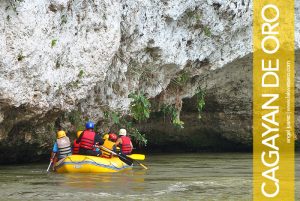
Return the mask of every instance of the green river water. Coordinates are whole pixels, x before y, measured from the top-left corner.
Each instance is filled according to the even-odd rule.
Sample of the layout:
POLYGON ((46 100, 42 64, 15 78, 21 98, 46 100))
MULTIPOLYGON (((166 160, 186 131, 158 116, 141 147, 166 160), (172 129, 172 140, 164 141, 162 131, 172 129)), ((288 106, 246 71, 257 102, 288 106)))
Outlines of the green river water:
MULTIPOLYGON (((0 200, 92 200, 171 200, 203 200, 207 201, 214 200, 222 201, 231 200, 237 201, 252 200, 252 155, 243 153, 209 153, 201 154, 149 155, 143 163, 150 169, 144 171, 140 166, 135 166, 132 171, 120 173, 86 174, 64 174, 46 173, 48 164, 33 164, 13 166, 0 166, 0 200)), ((296 156, 296 167, 299 174, 300 165, 300 157, 296 156)), ((296 184, 296 189, 300 189, 300 181, 297 179, 296 184)), ((299 190, 296 193, 296 200, 300 200, 299 190)), ((296 178, 300 178, 298 173, 296 178)))

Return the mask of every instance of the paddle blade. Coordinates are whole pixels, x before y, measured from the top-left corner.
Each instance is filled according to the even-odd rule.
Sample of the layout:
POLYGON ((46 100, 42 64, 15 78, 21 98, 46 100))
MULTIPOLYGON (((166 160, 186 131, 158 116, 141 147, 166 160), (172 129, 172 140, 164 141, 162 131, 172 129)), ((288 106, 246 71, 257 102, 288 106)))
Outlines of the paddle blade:
POLYGON ((141 154, 132 154, 127 156, 131 158, 131 159, 138 160, 145 160, 145 155, 141 154))

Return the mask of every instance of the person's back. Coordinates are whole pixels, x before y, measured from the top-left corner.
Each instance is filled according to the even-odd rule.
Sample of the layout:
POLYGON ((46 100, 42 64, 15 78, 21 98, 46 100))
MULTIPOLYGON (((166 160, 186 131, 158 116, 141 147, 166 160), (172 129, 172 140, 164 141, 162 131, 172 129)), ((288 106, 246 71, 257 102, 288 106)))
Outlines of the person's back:
POLYGON ((103 144, 103 142, 101 138, 93 131, 94 127, 94 123, 90 122, 87 122, 86 125, 86 130, 84 130, 76 141, 76 143, 80 143, 80 145, 79 154, 86 155, 97 156, 101 155, 101 152, 99 151, 95 151, 95 144, 103 144))
POLYGON ((77 133, 77 137, 78 138, 74 140, 73 145, 73 149, 72 150, 73 154, 79 154, 80 144, 81 143, 77 143, 77 140, 78 139, 80 135, 83 131, 78 131, 77 133))
POLYGON ((59 131, 57 135, 57 140, 56 140, 58 151, 58 159, 61 159, 66 157, 70 155, 72 155, 71 147, 71 143, 70 142, 69 137, 67 137, 65 132, 63 131, 59 131))
POLYGON ((93 131, 89 129, 84 131, 83 130, 82 136, 80 142, 80 150, 82 149, 93 150, 94 146, 93 148, 95 141, 95 137, 96 133, 93 131))
POLYGON ((119 135, 120 135, 119 139, 116 142, 116 146, 120 146, 121 150, 121 153, 125 155, 127 155, 131 154, 133 147, 131 140, 127 135, 126 137, 126 130, 124 129, 120 129, 119 135))
MULTIPOLYGON (((103 139, 104 139, 104 142, 102 146, 112 151, 115 151, 115 142, 117 139, 117 135, 115 134, 106 134, 103 139)), ((112 157, 112 153, 102 148, 101 149, 102 153, 101 157, 107 158, 111 158, 112 157)))

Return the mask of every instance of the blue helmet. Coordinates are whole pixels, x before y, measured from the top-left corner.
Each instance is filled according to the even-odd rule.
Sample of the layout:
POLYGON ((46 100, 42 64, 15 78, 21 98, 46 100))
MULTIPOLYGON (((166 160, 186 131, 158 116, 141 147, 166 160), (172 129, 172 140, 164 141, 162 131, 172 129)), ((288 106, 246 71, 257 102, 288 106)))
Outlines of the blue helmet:
POLYGON ((94 123, 90 121, 88 121, 85 126, 87 130, 88 129, 94 129, 94 123))

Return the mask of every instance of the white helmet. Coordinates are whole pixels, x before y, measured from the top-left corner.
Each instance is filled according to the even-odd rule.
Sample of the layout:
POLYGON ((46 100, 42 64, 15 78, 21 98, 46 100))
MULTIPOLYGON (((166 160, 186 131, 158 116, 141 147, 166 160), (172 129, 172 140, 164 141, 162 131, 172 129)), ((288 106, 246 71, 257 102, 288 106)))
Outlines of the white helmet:
POLYGON ((126 136, 126 130, 124 129, 120 129, 119 134, 121 136, 126 136))

